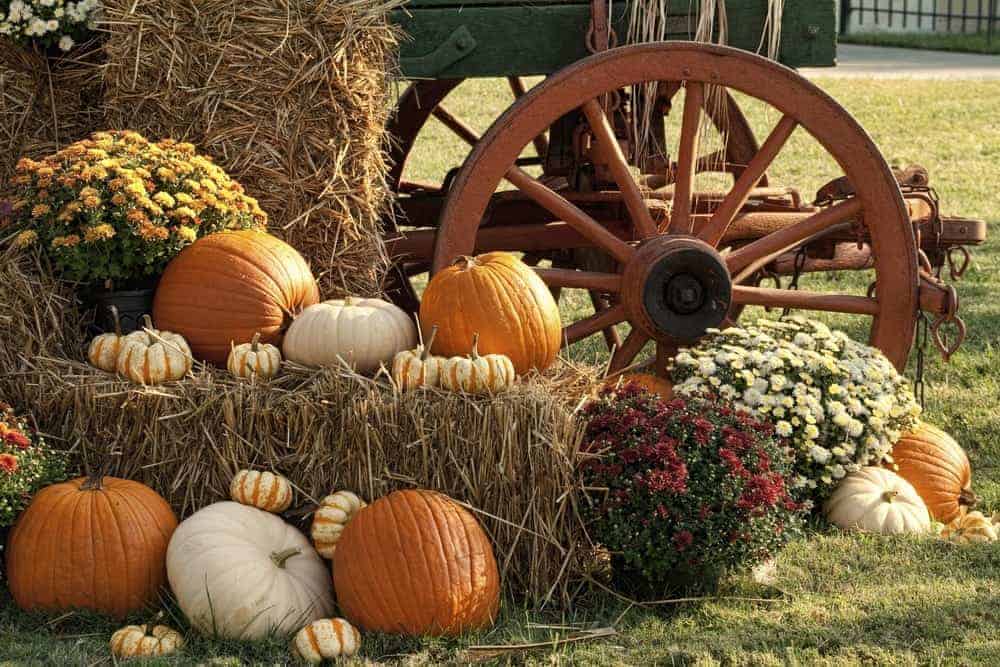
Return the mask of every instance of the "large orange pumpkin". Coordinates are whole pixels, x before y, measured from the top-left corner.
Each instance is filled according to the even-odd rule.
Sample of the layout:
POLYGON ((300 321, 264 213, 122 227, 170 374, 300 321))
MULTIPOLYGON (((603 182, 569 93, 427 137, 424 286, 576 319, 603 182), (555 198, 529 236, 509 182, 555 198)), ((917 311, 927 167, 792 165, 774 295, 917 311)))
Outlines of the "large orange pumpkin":
POLYGON ((181 252, 167 267, 155 295, 153 317, 157 327, 180 333, 187 340, 195 357, 219 365, 225 365, 232 346, 250 342, 259 331, 261 343, 280 346, 285 331, 296 314, 319 300, 319 289, 306 261, 296 250, 276 237, 260 231, 244 230, 217 233, 201 238, 181 252))
POLYGON ((159 592, 166 581, 165 557, 168 543, 177 525, 176 517, 165 500, 150 488, 137 482, 111 477, 92 477, 76 479, 47 487, 38 493, 16 523, 9 537, 6 559, 10 590, 20 608, 57 612, 84 608, 120 617, 157 601, 159 592))
POLYGON ((914 431, 904 434, 892 451, 892 456, 898 469, 897 472, 913 486, 924 501, 934 519, 948 524, 959 515, 963 506, 970 507, 976 503, 976 497, 971 488, 971 468, 967 455, 958 443, 944 431, 929 423, 922 422, 914 431))
POLYGON ((423 331, 429 332, 437 324, 438 332, 432 347, 432 353, 449 357, 467 355, 471 349, 474 334, 479 333, 478 349, 481 354, 503 354, 510 358, 518 375, 533 369, 543 370, 553 363, 561 345, 562 331, 558 307, 549 289, 537 274, 513 254, 505 252, 492 252, 476 257, 462 257, 451 266, 437 273, 428 284, 423 295, 420 310, 420 320, 423 331))
POLYGON ((488 538, 472 514, 445 495, 428 490, 406 490, 395 492, 360 510, 343 531, 333 556, 333 577, 339 606, 348 620, 364 629, 415 635, 456 635, 468 630, 488 627, 496 619, 499 603, 499 578, 496 561, 488 538))

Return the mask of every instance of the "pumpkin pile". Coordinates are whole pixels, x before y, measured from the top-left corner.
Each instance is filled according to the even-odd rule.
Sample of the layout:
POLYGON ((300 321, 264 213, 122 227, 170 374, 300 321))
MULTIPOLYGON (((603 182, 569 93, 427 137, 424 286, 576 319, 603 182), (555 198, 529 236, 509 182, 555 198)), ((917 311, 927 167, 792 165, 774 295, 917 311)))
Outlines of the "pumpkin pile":
POLYGON ((183 336, 170 331, 155 329, 149 316, 145 314, 143 328, 124 336, 121 335, 116 311, 112 311, 114 316, 116 332, 99 335, 92 340, 88 350, 88 360, 93 366, 108 372, 115 372, 135 383, 145 385, 153 385, 181 379, 192 369, 192 354, 187 342, 183 336))

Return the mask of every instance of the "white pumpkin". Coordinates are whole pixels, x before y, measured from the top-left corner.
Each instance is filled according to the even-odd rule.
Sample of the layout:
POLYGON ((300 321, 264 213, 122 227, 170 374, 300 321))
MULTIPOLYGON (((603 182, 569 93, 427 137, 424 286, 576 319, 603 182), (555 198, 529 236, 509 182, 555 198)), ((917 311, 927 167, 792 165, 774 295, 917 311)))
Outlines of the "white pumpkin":
POLYGON ((331 578, 327 567, 303 535, 276 515, 239 503, 226 501, 210 505, 193 514, 178 526, 169 543, 166 559, 168 579, 180 607, 194 628, 205 634, 227 638, 254 640, 273 634, 287 636, 308 623, 331 615, 334 607, 331 578))
POLYGON ((324 558, 332 559, 337 542, 347 524, 360 509, 367 505, 355 494, 349 491, 342 490, 324 497, 314 515, 311 530, 311 536, 317 552, 324 558))
POLYGON ((910 483, 892 471, 879 467, 865 467, 858 471, 848 474, 841 482, 827 501, 824 510, 829 521, 844 529, 886 534, 911 533, 924 533, 930 530, 931 524, 929 512, 924 502, 910 483))
POLYGON ((87 359, 92 366, 110 373, 116 373, 118 357, 124 343, 125 337, 121 333, 120 321, 117 309, 113 304, 110 308, 114 324, 114 332, 99 334, 91 342, 88 348, 87 359))
POLYGON ((144 328, 124 336, 117 358, 117 372, 134 382, 146 385, 152 385, 182 378, 191 369, 193 357, 186 341, 180 334, 154 329, 150 316, 144 315, 144 328))
POLYGON ((292 652, 301 659, 312 664, 320 664, 325 659, 333 660, 339 657, 346 657, 354 655, 359 649, 361 644, 361 636, 358 630, 343 618, 334 618, 315 621, 301 629, 295 636, 292 643, 292 652))
POLYGON ((341 359, 361 373, 371 373, 383 363, 390 363, 396 353, 417 346, 417 331, 414 322, 402 309, 381 299, 360 299, 348 297, 342 300, 331 300, 310 306, 296 317, 284 337, 283 350, 286 359, 306 366, 315 367, 334 365, 341 359))
POLYGON ((280 350, 276 346, 260 343, 260 333, 256 332, 251 342, 233 346, 227 360, 227 367, 230 373, 238 377, 248 378, 257 377, 261 379, 267 379, 277 375, 282 359, 280 350))
POLYGON ((501 392, 510 388, 516 380, 516 373, 511 358, 501 354, 478 355, 478 332, 473 336, 472 350, 468 357, 457 356, 446 359, 439 381, 441 387, 449 391, 476 394, 492 394, 501 392))
POLYGON ((434 325, 430 335, 425 343, 420 345, 415 349, 402 351, 396 354, 393 360, 391 374, 394 384, 403 392, 424 387, 438 387, 447 359, 443 357, 431 355, 430 351, 438 330, 438 326, 434 325))

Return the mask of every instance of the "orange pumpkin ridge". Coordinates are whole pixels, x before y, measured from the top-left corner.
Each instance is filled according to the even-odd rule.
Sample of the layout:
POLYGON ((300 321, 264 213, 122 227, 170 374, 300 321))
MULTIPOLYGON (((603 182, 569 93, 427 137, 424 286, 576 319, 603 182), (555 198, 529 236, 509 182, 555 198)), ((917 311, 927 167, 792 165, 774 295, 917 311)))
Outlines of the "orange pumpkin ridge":
POLYGON ((898 474, 911 483, 925 502, 932 516, 943 523, 949 523, 961 513, 962 509, 975 506, 977 499, 971 488, 971 467, 967 456, 959 444, 945 432, 929 423, 922 422, 914 431, 904 434, 893 449, 892 454, 898 474))
POLYGON ((120 617, 154 602, 166 581, 165 556, 168 542, 178 522, 166 501, 152 490, 137 482, 109 477, 90 477, 52 485, 39 492, 19 518, 11 533, 6 554, 9 589, 20 608, 59 611, 84 608, 120 617))

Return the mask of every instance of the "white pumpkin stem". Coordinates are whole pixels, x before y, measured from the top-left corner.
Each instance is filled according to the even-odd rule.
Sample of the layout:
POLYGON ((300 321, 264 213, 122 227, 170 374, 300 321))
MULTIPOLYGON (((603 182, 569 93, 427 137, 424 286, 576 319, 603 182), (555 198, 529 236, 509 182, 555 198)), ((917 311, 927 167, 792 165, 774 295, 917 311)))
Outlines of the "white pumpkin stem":
POLYGON ((278 552, 272 552, 270 556, 271 560, 275 563, 276 566, 283 569, 285 566, 285 562, 290 558, 301 553, 300 549, 296 548, 291 548, 278 552))
POLYGON ((428 338, 424 343, 420 358, 422 361, 426 361, 431 355, 431 348, 438 331, 438 325, 434 324, 432 328, 431 332, 428 338))
POLYGON ((107 307, 111 313, 113 321, 114 329, 115 334, 120 337, 122 334, 120 322, 119 312, 117 308, 113 303, 107 307))
POLYGON ((472 346, 470 356, 470 358, 474 361, 480 358, 478 351, 478 346, 479 334, 477 331, 473 336, 472 346))
POLYGON ((255 332, 251 342, 251 352, 258 353, 259 343, 261 336, 260 332, 255 332))
POLYGON ((154 344, 156 340, 153 334, 154 327, 153 326, 153 322, 149 314, 145 314, 142 316, 143 328, 144 332, 148 335, 150 345, 154 344))
POLYGON ((888 490, 882 493, 882 498, 885 502, 892 503, 899 494, 899 491, 895 490, 888 490))

